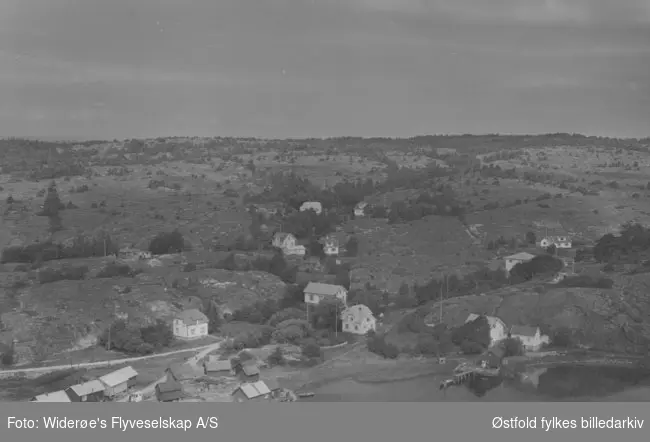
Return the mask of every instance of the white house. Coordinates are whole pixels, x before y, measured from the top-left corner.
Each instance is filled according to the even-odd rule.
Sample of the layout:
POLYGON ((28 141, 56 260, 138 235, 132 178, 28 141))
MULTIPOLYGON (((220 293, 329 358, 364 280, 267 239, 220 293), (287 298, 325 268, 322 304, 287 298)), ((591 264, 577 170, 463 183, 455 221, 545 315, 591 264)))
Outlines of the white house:
POLYGON ((338 239, 332 236, 328 236, 324 239, 323 250, 326 256, 335 256, 339 254, 339 243, 338 239))
POLYGON ((323 300, 329 298, 337 298, 345 304, 347 304, 347 291, 343 286, 313 282, 309 282, 304 291, 304 302, 308 304, 318 304, 323 300))
POLYGON ((300 211, 312 210, 318 214, 320 215, 322 212, 322 204, 319 202, 311 202, 307 201, 309 202, 304 202, 300 208, 300 211))
MULTIPOLYGON (((504 322, 499 318, 491 316, 485 316, 487 320, 490 327, 490 346, 508 337, 508 330, 504 322)), ((471 322, 479 318, 481 315, 474 314, 470 314, 466 319, 465 323, 471 322)))
POLYGON ((29 401, 34 402, 47 402, 51 403, 56 402, 62 403, 67 402, 71 402, 70 398, 64 390, 60 390, 54 392, 42 394, 34 397, 29 401))
POLYGON ((208 336, 208 326, 209 320, 204 314, 197 309, 188 309, 178 314, 173 320, 173 333, 175 337, 183 339, 196 339, 208 336))
POLYGON ((128 366, 112 372, 100 377, 99 381, 106 386, 105 392, 105 396, 109 397, 113 397, 126 391, 135 384, 136 378, 138 374, 132 367, 128 366))
POLYGON ((515 265, 527 262, 533 259, 536 256, 526 252, 521 252, 516 254, 508 256, 504 258, 505 264, 505 269, 506 273, 509 273, 515 265))
POLYGON ((365 210, 368 205, 368 203, 364 201, 361 201, 355 206, 354 211, 354 216, 357 217, 361 217, 365 216, 365 210))
POLYGON ((572 240, 567 236, 549 236, 540 240, 539 244, 540 248, 547 248, 552 245, 559 249, 572 249, 572 240))
POLYGON ((540 349, 542 345, 549 342, 549 337, 541 334, 539 327, 513 325, 510 330, 510 337, 521 340, 522 343, 525 349, 531 351, 536 351, 540 349))
POLYGON ((297 244, 297 241, 294 235, 287 233, 277 232, 274 236, 272 242, 273 247, 281 249, 284 255, 295 255, 304 256, 306 253, 306 249, 304 246, 297 244))
POLYGON ((350 307, 342 312, 342 329, 347 332, 360 335, 364 335, 371 331, 376 331, 376 319, 370 309, 364 305, 360 304, 350 307))

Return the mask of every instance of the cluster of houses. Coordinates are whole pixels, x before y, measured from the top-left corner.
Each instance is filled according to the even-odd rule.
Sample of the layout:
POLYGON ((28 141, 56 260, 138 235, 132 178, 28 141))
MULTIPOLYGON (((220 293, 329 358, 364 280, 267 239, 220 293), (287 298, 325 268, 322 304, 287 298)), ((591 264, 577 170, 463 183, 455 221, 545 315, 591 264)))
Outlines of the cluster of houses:
MULTIPOLYGON (((539 247, 545 249, 551 246, 555 246, 558 254, 558 258, 562 260, 565 266, 569 267, 573 265, 573 258, 570 252, 573 245, 571 238, 567 236, 548 236, 541 239, 538 243, 539 247)), ((515 254, 504 257, 504 270, 508 275, 515 265, 531 261, 536 255, 526 252, 520 252, 515 254)))
POLYGON ((42 394, 34 397, 29 401, 34 402, 100 402, 113 399, 125 393, 135 385, 138 374, 132 367, 127 366, 94 379, 71 386, 63 390, 42 394))
POLYGON ((186 395, 182 382, 198 378, 204 375, 209 376, 236 376, 243 381, 232 393, 233 400, 239 402, 274 398, 281 389, 275 380, 260 380, 260 371, 258 363, 254 360, 241 361, 235 358, 231 359, 220 359, 212 354, 204 361, 202 369, 188 364, 180 363, 171 364, 166 371, 166 380, 156 385, 155 390, 156 399, 160 402, 174 402, 182 400, 186 395))
MULTIPOLYGON (((509 328, 500 318, 492 316, 485 316, 490 328, 490 350, 486 353, 487 359, 483 362, 492 367, 494 366, 494 359, 502 359, 503 355, 503 348, 497 344, 508 338, 512 338, 520 340, 525 351, 537 351, 545 344, 549 343, 549 337, 541 333, 539 327, 535 327, 522 325, 514 325, 509 328)), ((475 314, 469 314, 465 322, 466 323, 474 321, 482 315, 475 314)))

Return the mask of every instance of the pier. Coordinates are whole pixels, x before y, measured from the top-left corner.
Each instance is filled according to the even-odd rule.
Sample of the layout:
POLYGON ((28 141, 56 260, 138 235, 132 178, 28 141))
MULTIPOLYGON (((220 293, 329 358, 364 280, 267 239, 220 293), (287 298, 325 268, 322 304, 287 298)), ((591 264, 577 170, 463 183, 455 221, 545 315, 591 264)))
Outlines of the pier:
POLYGON ((496 377, 500 376, 500 369, 491 369, 479 367, 471 367, 454 374, 453 377, 444 381, 440 385, 440 389, 445 389, 451 386, 456 385, 462 385, 462 384, 476 376, 487 377, 496 377))

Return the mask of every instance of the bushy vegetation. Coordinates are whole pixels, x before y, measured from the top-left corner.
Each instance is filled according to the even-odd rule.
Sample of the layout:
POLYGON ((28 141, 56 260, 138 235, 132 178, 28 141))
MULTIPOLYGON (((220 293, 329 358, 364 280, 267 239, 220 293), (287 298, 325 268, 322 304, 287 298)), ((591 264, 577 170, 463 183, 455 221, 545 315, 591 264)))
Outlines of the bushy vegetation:
POLYGON ((120 251, 117 245, 107 233, 101 233, 93 237, 89 237, 82 235, 77 236, 68 244, 62 244, 49 241, 33 243, 25 246, 14 246, 5 248, 2 252, 0 262, 5 263, 35 263, 51 261, 61 259, 76 259, 83 258, 98 257, 117 254, 120 251))
POLYGON ((185 250, 185 242, 182 234, 177 230, 170 232, 162 232, 156 235, 150 242, 148 250, 154 255, 161 255, 173 253, 178 253, 185 250))
POLYGON ((459 347, 464 354, 477 354, 482 352, 488 348, 490 344, 490 327, 487 318, 484 316, 480 316, 472 321, 468 322, 453 330, 451 338, 453 343, 459 347))
POLYGON ((367 347, 370 352, 374 353, 383 357, 387 359, 396 359, 399 355, 399 349, 393 344, 387 342, 385 335, 381 334, 377 334, 373 332, 369 332, 367 339, 367 347))
POLYGON ((114 262, 110 262, 96 274, 96 278, 102 278, 125 277, 133 277, 142 272, 140 269, 134 269, 127 264, 114 262))
POLYGON ((614 264, 619 263, 638 263, 644 260, 650 259, 650 230, 642 225, 638 224, 625 224, 621 230, 620 235, 607 234, 601 237, 593 249, 593 255, 597 262, 614 264))
POLYGON ((614 283, 612 279, 602 277, 598 278, 587 275, 580 275, 576 276, 570 276, 566 277, 557 284, 564 287, 573 287, 596 288, 609 289, 613 287, 614 283))
POLYGON ((109 350, 115 350, 129 354, 134 354, 145 355, 166 347, 170 345, 173 340, 173 334, 170 327, 165 321, 159 320, 154 324, 143 327, 120 320, 114 323, 101 334, 98 340, 98 344, 109 350))
POLYGON ((519 356, 524 355, 525 351, 523 343, 520 339, 509 337, 502 341, 501 344, 504 350, 504 357, 519 356))
POLYGON ((67 265, 58 269, 46 268, 40 269, 38 273, 38 277, 40 284, 52 283, 53 282, 65 280, 84 280, 89 270, 87 266, 83 265, 77 266, 67 265))
POLYGON ((547 255, 539 255, 530 260, 530 261, 517 264, 511 269, 510 274, 511 280, 527 281, 538 275, 556 273, 560 271, 564 266, 563 262, 559 259, 551 255, 545 254, 547 255))

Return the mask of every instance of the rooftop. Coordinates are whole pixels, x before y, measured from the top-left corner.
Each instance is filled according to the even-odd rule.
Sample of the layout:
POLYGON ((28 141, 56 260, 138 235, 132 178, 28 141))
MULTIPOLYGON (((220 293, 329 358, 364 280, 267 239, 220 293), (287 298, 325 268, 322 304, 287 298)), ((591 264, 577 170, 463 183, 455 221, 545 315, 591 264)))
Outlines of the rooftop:
POLYGON ((506 258, 504 259, 513 260, 530 260, 534 258, 536 256, 526 252, 521 252, 519 253, 504 257, 506 258))
POLYGON ((128 381, 129 380, 136 377, 138 374, 131 366, 127 366, 113 372, 100 377, 99 380, 104 384, 109 387, 114 387, 128 381))
POLYGON ((271 391, 266 384, 262 381, 257 381, 259 382, 242 384, 236 391, 241 390, 248 399, 253 399, 270 393, 271 391))
POLYGON ((62 390, 43 394, 34 397, 31 401, 36 402, 60 402, 58 403, 65 402, 71 402, 71 401, 67 394, 62 390))
POLYGON ((189 325, 193 325, 199 322, 203 322, 208 323, 208 318, 202 312, 197 309, 189 309, 181 312, 177 314, 175 318, 181 320, 184 324, 189 325))
POLYGON ((341 285, 326 284, 314 282, 311 282, 305 287, 304 292, 306 293, 322 295, 327 296, 335 296, 342 288, 344 291, 344 287, 340 286, 341 285))
POLYGON ((73 391, 77 396, 81 397, 96 393, 104 390, 104 385, 98 380, 95 380, 87 382, 69 387, 69 389, 73 391))
POLYGON ((511 335, 532 337, 536 335, 538 328, 536 327, 520 325, 513 325, 511 328, 510 333, 511 335))

